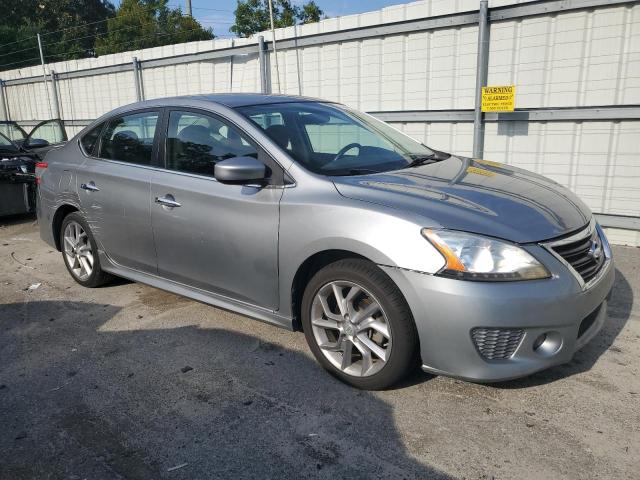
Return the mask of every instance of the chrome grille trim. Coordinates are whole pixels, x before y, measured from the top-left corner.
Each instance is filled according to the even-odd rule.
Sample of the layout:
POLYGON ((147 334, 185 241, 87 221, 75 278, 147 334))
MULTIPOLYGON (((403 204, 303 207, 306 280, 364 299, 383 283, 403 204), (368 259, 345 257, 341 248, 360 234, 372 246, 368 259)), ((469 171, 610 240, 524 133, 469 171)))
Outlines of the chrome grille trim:
POLYGON ((611 252, 610 247, 601 229, 593 217, 586 228, 568 237, 539 244, 548 251, 564 265, 571 272, 578 282, 584 291, 599 281, 606 271, 608 264, 611 260, 611 252), (579 270, 587 261, 579 257, 580 252, 586 248, 589 248, 589 243, 594 240, 597 240, 602 248, 603 260, 594 264, 595 268, 582 270, 583 275, 579 270), (562 251, 562 247, 571 245, 572 244, 578 244, 569 251, 562 251), (579 244, 582 240, 584 244, 579 244))

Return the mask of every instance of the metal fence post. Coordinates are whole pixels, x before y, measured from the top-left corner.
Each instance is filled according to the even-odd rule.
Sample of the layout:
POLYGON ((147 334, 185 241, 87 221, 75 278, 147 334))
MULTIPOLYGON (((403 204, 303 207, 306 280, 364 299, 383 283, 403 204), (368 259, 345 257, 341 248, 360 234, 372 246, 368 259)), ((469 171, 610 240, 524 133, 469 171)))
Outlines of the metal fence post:
POLYGON ((52 85, 53 103, 53 108, 54 118, 59 119, 61 118, 58 92, 57 83, 57 75, 54 70, 50 70, 51 81, 52 85))
POLYGON ((46 95, 49 114, 50 118, 53 115, 51 105, 51 101, 47 81, 45 65, 42 45, 40 33, 37 34, 37 39, 42 69, 43 79, 43 83, 46 95))
POLYGON ((235 46, 235 42, 233 38, 229 41, 231 42, 231 46, 232 52, 230 56, 229 57, 229 92, 233 92, 233 74, 234 60, 233 49, 235 46))
POLYGON ((258 38, 259 58, 260 75, 261 85, 261 93, 265 94, 269 93, 268 90, 267 69, 266 62, 265 47, 264 38, 261 34, 258 38))
POLYGON ((478 158, 483 157, 485 128, 483 114, 481 109, 482 97, 482 87, 486 86, 488 74, 489 40, 488 7, 488 0, 480 0, 479 17, 478 47, 476 73, 474 124, 473 141, 473 157, 478 158))
POLYGON ((1 110, 3 116, 3 120, 9 120, 9 118, 6 101, 5 100, 5 86, 4 81, 0 80, 0 112, 1 110))
POLYGON ((142 63, 141 61, 137 61, 137 67, 138 81, 140 92, 140 96, 142 100, 146 100, 143 77, 143 68, 142 63))
POLYGON ((136 94, 136 101, 143 101, 143 95, 139 72, 139 65, 137 57, 133 57, 132 61, 133 65, 133 70, 135 86, 136 94))

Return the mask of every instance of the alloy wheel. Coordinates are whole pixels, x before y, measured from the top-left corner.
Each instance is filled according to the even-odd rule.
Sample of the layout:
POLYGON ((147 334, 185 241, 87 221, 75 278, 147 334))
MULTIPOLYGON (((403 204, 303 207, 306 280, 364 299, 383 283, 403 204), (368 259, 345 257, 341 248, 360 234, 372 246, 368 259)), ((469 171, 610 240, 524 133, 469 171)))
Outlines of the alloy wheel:
POLYGON ((352 282, 344 281, 333 281, 324 285, 318 290, 311 307, 311 323, 315 340, 320 349, 329 362, 344 373, 358 377, 370 376, 380 371, 388 361, 392 345, 391 329, 386 315, 377 299, 363 287, 352 282))
POLYGON ((76 278, 83 281, 89 278, 93 272, 94 260, 94 256, 89 238, 82 225, 75 221, 71 221, 66 225, 63 236, 64 242, 64 252, 71 271, 76 278))

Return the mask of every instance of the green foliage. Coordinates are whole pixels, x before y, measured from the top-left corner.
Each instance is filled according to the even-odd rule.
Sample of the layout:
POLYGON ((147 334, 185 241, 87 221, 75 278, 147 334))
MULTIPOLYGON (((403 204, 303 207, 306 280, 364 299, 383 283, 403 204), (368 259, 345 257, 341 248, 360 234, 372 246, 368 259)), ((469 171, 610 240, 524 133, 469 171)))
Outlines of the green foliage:
POLYGON ((82 57, 92 54, 95 36, 106 32, 106 23, 101 21, 115 14, 115 8, 108 0, 2 0, 2 10, 0 14, 0 45, 8 44, 0 52, 0 70, 19 68, 39 63, 39 53, 35 35, 41 32, 45 55, 45 60, 51 62, 82 57))
POLYGON ((300 11, 298 16, 302 24, 303 23, 312 23, 320 21, 324 13, 315 2, 312 0, 307 3, 303 5, 300 11))
POLYGON ((123 0, 117 10, 108 0, 1 0, 3 9, 0 15, 0 44, 5 46, 0 51, 0 71, 40 64, 36 33, 41 33, 46 63, 77 58, 82 58, 130 50, 214 38, 211 29, 205 29, 193 18, 182 15, 180 9, 167 8, 168 0, 123 0))
MULTIPOLYGON (((270 29, 270 20, 268 0, 239 0, 235 12, 235 23, 229 30, 242 37, 246 37, 258 32, 270 29)), ((292 26, 298 23, 307 23, 319 21, 323 13, 316 3, 312 0, 300 7, 292 4, 291 0, 273 0, 273 6, 274 26, 278 28, 292 26)))
MULTIPOLYGON (((109 0, 1 0, 0 20, 0 71, 36 65, 40 63, 36 34, 41 33, 46 63, 179 43, 215 38, 211 28, 204 28, 192 17, 184 16, 179 8, 170 8, 167 0, 122 0, 117 10, 109 0)), ((240 36, 245 37, 257 32, 270 29, 268 0, 238 0, 234 24, 230 30, 240 36)), ((275 27, 285 27, 301 23, 318 22, 324 13, 313 0, 299 6, 288 0, 273 0, 275 27)))
POLYGON ((212 39, 214 36, 211 30, 203 28, 195 19, 183 15, 179 9, 171 9, 167 7, 168 0, 123 0, 114 18, 109 19, 107 23, 107 35, 96 39, 95 50, 97 55, 109 54, 124 51, 165 45, 186 42, 212 39))

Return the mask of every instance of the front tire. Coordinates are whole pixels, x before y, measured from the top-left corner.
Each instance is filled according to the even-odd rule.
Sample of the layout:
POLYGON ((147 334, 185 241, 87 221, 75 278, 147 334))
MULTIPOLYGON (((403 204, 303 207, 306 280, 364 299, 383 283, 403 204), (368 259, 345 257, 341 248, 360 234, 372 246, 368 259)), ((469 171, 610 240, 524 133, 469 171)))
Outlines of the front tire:
POLYGON ((345 259, 333 263, 323 268, 312 277, 305 290, 302 302, 302 323, 306 339, 315 357, 322 366, 339 379, 360 389, 375 390, 388 388, 402 379, 415 367, 418 349, 418 338, 412 314, 401 292, 391 279, 373 263, 360 259, 345 259))
POLYGON ((84 218, 77 212, 72 212, 65 217, 62 223, 60 231, 60 243, 65 264, 73 279, 81 285, 90 288, 101 286, 111 280, 112 276, 102 271, 98 255, 97 244, 84 218))

